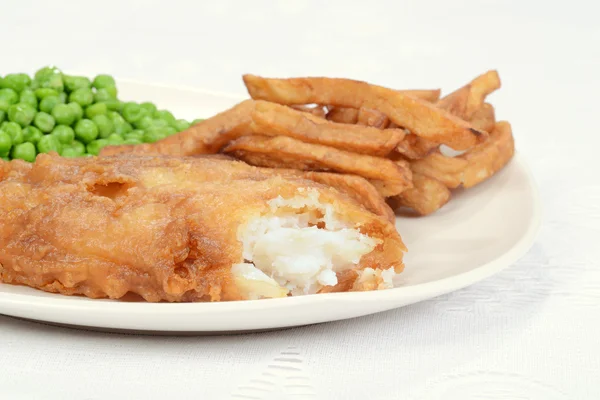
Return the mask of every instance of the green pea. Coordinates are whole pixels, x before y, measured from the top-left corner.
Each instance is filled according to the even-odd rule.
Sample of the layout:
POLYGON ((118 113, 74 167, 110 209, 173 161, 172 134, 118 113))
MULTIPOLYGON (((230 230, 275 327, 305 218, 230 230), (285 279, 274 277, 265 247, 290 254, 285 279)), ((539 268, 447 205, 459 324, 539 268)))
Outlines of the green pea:
POLYGON ((38 100, 42 100, 44 98, 48 96, 57 96, 60 94, 56 90, 48 88, 39 88, 34 90, 34 92, 38 100))
POLYGON ((26 104, 27 104, 37 109, 38 105, 38 101, 36 96, 34 92, 33 91, 29 89, 24 89, 20 94, 20 96, 19 103, 26 104))
POLYGON ((83 118, 84 113, 83 109, 80 104, 73 102, 67 104, 73 110, 75 117, 75 121, 78 121, 83 118))
POLYGON ((55 125, 55 121, 53 117, 49 114, 45 112, 40 112, 35 115, 34 121, 34 125, 38 128, 45 133, 51 132, 55 125))
POLYGON ((0 111, 5 112, 7 112, 8 108, 10 107, 11 103, 10 103, 5 99, 0 99, 0 111))
POLYGON ((58 125, 52 130, 51 135, 55 136, 61 144, 70 144, 74 139, 75 135, 74 131, 71 127, 64 125, 58 125))
POLYGON ((122 136, 132 131, 133 129, 132 125, 127 122, 123 122, 125 123, 115 123, 114 126, 114 132, 117 134, 122 136))
POLYGON ((34 80, 35 85, 41 88, 48 88, 56 90, 58 92, 62 92, 64 89, 62 74, 57 68, 53 67, 44 67, 36 72, 34 80))
POLYGON ((107 114, 111 121, 116 124, 119 123, 123 123, 127 122, 125 120, 118 112, 114 111, 109 111, 107 114))
POLYGON ((66 125, 70 125, 75 122, 76 114, 75 110, 67 104, 56 104, 52 110, 51 114, 58 124, 66 125))
POLYGON ((142 139, 144 143, 153 143, 159 140, 164 139, 167 135, 163 133, 161 129, 152 129, 145 132, 142 139))
POLYGON ((1 159, 5 161, 10 161, 10 159, 6 156, 0 156, 0 160, 1 159))
POLYGON ((153 119, 150 115, 146 115, 134 123, 132 124, 138 129, 147 129, 153 126, 153 119))
POLYGON ((18 103, 10 106, 7 113, 8 117, 10 121, 18 123, 22 127, 29 126, 34 119, 36 114, 36 110, 31 105, 18 103))
POLYGON ((141 130, 138 129, 134 130, 123 135, 125 140, 130 139, 142 140, 144 133, 144 131, 142 130, 141 130))
POLYGON ((69 147, 73 147, 74 148, 81 154, 85 154, 86 150, 86 146, 81 142, 77 140, 74 140, 70 145, 69 147))
POLYGON ((178 132, 184 131, 190 127, 190 123, 187 121, 183 119, 177 119, 172 125, 177 131, 178 132))
POLYGON ((122 112, 123 116, 128 123, 134 124, 142 118, 147 115, 148 115, 148 111, 143 108, 139 105, 133 102, 129 102, 124 105, 122 112))
POLYGON ((124 140, 123 137, 117 134, 111 134, 107 139, 109 145, 118 145, 122 144, 124 140))
POLYGON ((97 115, 92 118, 93 122, 97 125, 100 138, 106 138, 111 135, 114 131, 114 126, 113 122, 109 119, 107 115, 97 115))
POLYGON ((205 119, 198 118, 198 119, 193 120, 191 124, 191 125, 195 125, 199 123, 204 121, 205 119))
POLYGON ((60 153, 62 148, 61 144, 55 136, 51 135, 45 135, 39 140, 37 144, 37 148, 39 153, 48 153, 53 151, 59 153, 60 153))
POLYGON ((63 92, 62 92, 60 93, 59 93, 58 97, 61 103, 66 104, 68 99, 68 97, 67 93, 63 92))
POLYGON ((93 83, 93 87, 97 89, 99 89, 109 87, 115 87, 116 85, 114 78, 112 76, 105 74, 100 74, 95 77, 93 83))
POLYGON ((94 100, 94 95, 91 89, 87 88, 81 88, 72 92, 69 96, 69 102, 75 102, 79 104, 83 107, 86 107, 92 104, 94 100))
POLYGON ((46 96, 40 101, 39 106, 39 110, 44 112, 47 113, 51 113, 54 108, 57 104, 61 104, 60 100, 58 96, 46 96))
POLYGON ((133 138, 128 138, 124 140, 122 144, 127 145, 135 145, 144 143, 139 139, 133 138))
POLYGON ((9 105, 13 104, 16 104, 19 100, 19 95, 14 89, 10 88, 2 88, 4 89, 0 89, 0 100, 5 100, 9 105))
POLYGON ((63 147, 61 150, 60 154, 62 157, 69 158, 75 158, 80 157, 84 154, 78 152, 75 148, 71 147, 63 147))
POLYGON ((22 129, 20 125, 14 122, 3 122, 1 130, 10 135, 11 139, 13 145, 21 144, 24 140, 22 129))
POLYGON ((87 88, 87 89, 91 88, 91 82, 88 78, 83 76, 79 76, 63 75, 63 78, 65 89, 71 92, 83 88, 87 88))
POLYGON ((148 111, 149 115, 153 115, 157 110, 157 108, 155 104, 151 102, 144 102, 140 104, 141 107, 147 111, 148 111))
POLYGON ((36 157, 36 149, 34 143, 24 142, 26 143, 19 144, 13 147, 11 154, 12 159, 19 159, 30 162, 34 162, 36 157))
POLYGON ((171 126, 167 126, 169 127, 161 128, 166 135, 169 136, 178 133, 178 131, 174 128, 171 126))
POLYGON ((79 120, 75 126, 75 137, 80 141, 84 143, 88 144, 97 138, 99 133, 98 128, 94 122, 88 119, 79 120))
POLYGON ((112 91, 107 88, 101 88, 103 89, 98 89, 94 95, 94 101, 97 103, 114 100, 116 100, 116 90, 112 91), (114 95, 113 94, 114 91, 114 95))
POLYGON ((109 112, 108 111, 106 104, 102 103, 98 103, 91 105, 86 108, 86 114, 87 118, 92 119, 96 116, 99 115, 105 115, 109 112))
POLYGON ((124 104, 120 101, 115 99, 111 100, 106 100, 100 101, 103 103, 107 105, 108 110, 112 111, 116 111, 120 112, 122 109, 124 104))
POLYGON ((0 87, 13 89, 14 91, 19 92, 23 91, 31 82, 31 78, 27 74, 21 73, 17 73, 15 74, 9 74, 5 76, 2 80, 0 87))
POLYGON ((164 128, 168 126, 170 126, 169 125, 168 121, 161 119, 154 119, 152 122, 151 126, 148 128, 164 128))
POLYGON ((170 124, 174 122, 175 120, 175 116, 174 118, 173 114, 166 110, 156 110, 153 115, 155 119, 162 119, 166 121, 170 124))
POLYGON ((2 110, 0 110, 0 123, 4 122, 4 121, 6 118, 6 111, 2 110))
POLYGON ((35 144, 43 137, 43 133, 37 128, 34 126, 28 126, 23 129, 23 133, 24 141, 26 142, 30 142, 35 144))
POLYGON ((11 148, 12 144, 12 140, 10 135, 4 131, 0 130, 0 154, 8 154, 11 148))
POLYGON ((88 153, 94 155, 98 156, 102 148, 108 145, 108 143, 107 139, 99 139, 93 141, 88 144, 86 148, 88 153))

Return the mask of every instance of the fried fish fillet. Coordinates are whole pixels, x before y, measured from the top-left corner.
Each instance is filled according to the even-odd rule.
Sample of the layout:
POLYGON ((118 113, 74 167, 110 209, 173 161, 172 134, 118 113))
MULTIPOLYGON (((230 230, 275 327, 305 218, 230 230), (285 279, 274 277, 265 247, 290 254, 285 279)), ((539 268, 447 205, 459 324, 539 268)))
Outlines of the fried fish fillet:
POLYGON ((345 290, 370 290, 390 287, 393 276, 402 270, 405 247, 393 224, 383 217, 373 214, 344 192, 301 176, 284 176, 219 157, 177 158, 161 156, 126 155, 113 157, 68 159, 41 153, 34 164, 17 160, 0 164, 0 282, 25 285, 55 293, 117 299, 129 293, 136 293, 148 301, 189 302, 267 298, 345 290))
POLYGON ((407 163, 402 161, 393 161, 388 159, 353 153, 321 145, 306 143, 285 136, 269 137, 255 135, 242 137, 229 144, 223 151, 252 165, 273 168, 292 168, 301 170, 330 171, 352 174, 364 177, 376 187, 381 195, 385 197, 396 195, 411 186, 411 173, 407 163))

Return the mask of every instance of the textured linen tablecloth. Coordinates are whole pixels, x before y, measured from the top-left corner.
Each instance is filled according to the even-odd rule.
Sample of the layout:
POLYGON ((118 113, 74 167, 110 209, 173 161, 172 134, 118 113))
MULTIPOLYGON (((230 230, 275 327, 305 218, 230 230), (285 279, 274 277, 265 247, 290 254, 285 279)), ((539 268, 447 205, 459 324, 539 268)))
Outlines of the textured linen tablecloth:
POLYGON ((519 151, 528 159, 540 187, 545 219, 537 242, 524 258, 498 275, 458 292, 396 310, 357 319, 262 334, 220 337, 150 337, 99 333, 59 328, 0 316, 0 399, 408 399, 412 400, 471 399, 600 399, 600 198, 598 140, 600 45, 597 2, 578 0, 566 2, 501 0, 325 2, 317 1, 243 2, 123 1, 85 2, 60 0, 43 2, 4 0, 0 20, 0 74, 28 71, 51 62, 65 69, 111 73, 119 77, 242 93, 241 73, 251 72, 271 76, 317 75, 346 76, 400 88, 441 87, 449 91, 489 68, 499 69, 504 87, 492 98, 498 117, 512 121, 519 151))

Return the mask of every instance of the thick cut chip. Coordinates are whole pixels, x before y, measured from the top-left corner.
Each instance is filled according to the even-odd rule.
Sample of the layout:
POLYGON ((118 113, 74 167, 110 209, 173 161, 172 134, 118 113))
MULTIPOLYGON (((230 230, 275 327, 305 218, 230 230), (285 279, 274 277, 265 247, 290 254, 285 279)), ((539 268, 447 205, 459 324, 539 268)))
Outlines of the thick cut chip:
POLYGON ((300 111, 311 114, 317 117, 324 118, 326 117, 326 113, 324 107, 322 106, 296 105, 292 105, 291 108, 300 111))
POLYGON ((124 153, 162 154, 176 156, 186 156, 217 153, 222 147, 232 140, 252 133, 250 128, 251 116, 255 101, 247 100, 240 103, 232 108, 196 124, 184 131, 153 143, 137 145, 125 145, 104 147, 101 152, 102 156, 124 153))
POLYGON ((456 157, 448 157, 438 152, 431 154, 423 159, 412 162, 411 167, 412 171, 438 180, 450 188, 455 188, 461 185, 467 189, 487 179, 505 166, 514 154, 514 142, 510 124, 504 120, 496 124, 487 141, 466 153, 456 157))
POLYGON ((475 129, 467 122, 458 118, 426 101, 394 90, 354 80, 331 78, 311 78, 267 79, 252 75, 244 75, 244 82, 252 98, 266 100, 287 105, 316 103, 358 109, 362 107, 375 109, 385 114, 391 121, 417 135, 435 142, 445 144, 457 150, 465 150, 471 148, 485 139, 487 135, 475 129))
POLYGON ((396 152, 407 158, 411 160, 416 160, 421 159, 431 153, 438 148, 439 148, 439 144, 423 138, 417 136, 413 134, 407 134, 403 140, 398 144, 396 148, 396 152))
POLYGON ((374 184, 382 196, 386 197, 396 195, 411 186, 411 172, 407 163, 397 162, 387 159, 353 153, 317 144, 306 143, 287 137, 246 136, 235 140, 226 147, 223 151, 253 165, 274 168, 292 168, 301 170, 324 171, 331 171, 362 176, 374 184), (381 184, 380 181, 386 182, 387 186, 381 184))
POLYGON ((335 123, 274 103, 262 101, 256 101, 251 127, 255 133, 270 136, 288 136, 306 142, 326 145, 340 149, 363 154, 382 156, 389 154, 404 137, 405 133, 400 129, 390 129, 382 130, 370 127, 335 123))
POLYGON ((384 129, 388 127, 390 123, 389 118, 384 114, 376 110, 362 107, 359 111, 358 116, 357 124, 376 128, 380 129, 384 129))
POLYGON ((417 173, 413 173, 413 187, 406 190, 399 195, 387 199, 388 203, 395 210, 401 207, 409 207, 421 215, 427 215, 436 211, 448 202, 451 196, 450 190, 443 184, 435 179, 417 173))
POLYGON ((497 71, 493 70, 485 73, 479 76, 466 85, 449 94, 438 101, 437 106, 464 120, 471 120, 475 112, 481 108, 487 95, 500 88, 501 84, 497 71))
POLYGON ((358 119, 358 115, 359 111, 353 108, 340 107, 328 106, 328 112, 326 116, 327 120, 334 122, 346 124, 356 124, 358 119))
POLYGON ((483 130, 489 132, 493 130, 496 122, 495 118, 495 114, 494 107, 488 103, 484 103, 479 109, 475 111, 470 120, 471 124, 478 129, 483 130))

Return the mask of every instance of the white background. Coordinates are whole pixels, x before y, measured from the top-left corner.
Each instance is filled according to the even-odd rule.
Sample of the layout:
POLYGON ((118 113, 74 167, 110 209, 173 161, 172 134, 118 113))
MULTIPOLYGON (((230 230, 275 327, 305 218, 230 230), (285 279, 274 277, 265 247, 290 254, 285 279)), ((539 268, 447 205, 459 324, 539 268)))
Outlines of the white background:
POLYGON ((0 74, 33 70, 47 64, 92 73, 106 72, 124 78, 243 93, 241 74, 249 72, 268 76, 321 75, 351 77, 397 88, 441 87, 449 91, 489 68, 499 69, 504 87, 492 97, 498 117, 512 122, 519 150, 528 160, 540 185, 545 216, 538 242, 522 260, 495 277, 461 291, 409 307, 364 318, 278 332, 242 336, 173 338, 124 336, 62 329, 0 317, 0 399, 131 399, 135 398, 226 399, 237 393, 289 352, 298 362, 297 376, 281 382, 296 382, 302 397, 246 390, 247 398, 437 399, 600 399, 600 195, 598 151, 598 94, 600 87, 600 29, 595 1, 456 0, 452 1, 249 1, 44 1, 2 0, 0 16, 0 74))

